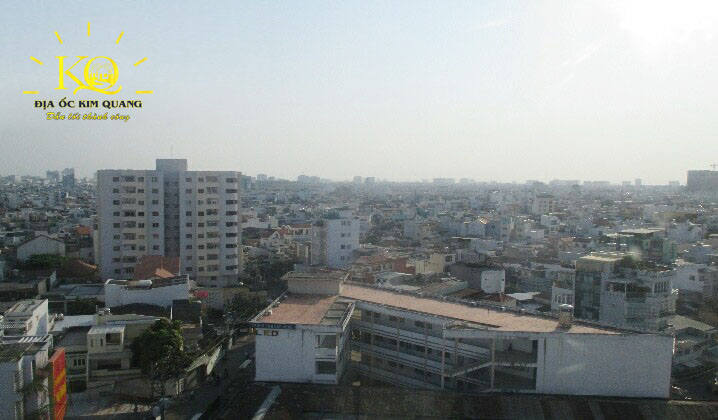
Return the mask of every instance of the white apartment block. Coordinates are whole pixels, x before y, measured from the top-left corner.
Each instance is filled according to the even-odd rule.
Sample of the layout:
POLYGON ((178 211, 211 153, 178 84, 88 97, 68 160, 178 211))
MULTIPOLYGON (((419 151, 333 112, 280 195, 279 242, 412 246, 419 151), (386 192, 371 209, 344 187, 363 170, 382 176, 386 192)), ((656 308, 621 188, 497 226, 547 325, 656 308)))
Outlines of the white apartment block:
POLYGON ((98 262, 101 276, 105 280, 112 278, 131 278, 135 264, 145 255, 165 255, 165 235, 164 224, 165 216, 163 172, 148 170, 99 170, 97 174, 97 187, 96 202, 98 217, 98 235, 99 247, 98 262))
POLYGON ((347 268, 353 260, 354 252, 359 250, 360 227, 360 220, 354 216, 351 210, 345 209, 340 209, 315 223, 312 228, 311 265, 325 265, 331 268, 347 268))
POLYGON ((670 391, 670 371, 674 340, 672 336, 604 326, 599 324, 573 321, 570 312, 563 312, 561 319, 520 310, 483 305, 448 297, 431 297, 417 293, 389 290, 363 284, 345 283, 346 273, 289 273, 283 278, 288 281, 289 290, 249 322, 256 330, 256 381, 268 381, 337 384, 348 374, 350 381, 367 378, 402 387, 471 392, 510 392, 579 395, 668 398, 670 391))
POLYGON ((179 214, 180 228, 179 240, 181 273, 188 273, 199 285, 220 286, 235 284, 241 271, 240 262, 241 229, 238 172, 218 171, 181 172, 179 182, 180 210, 179 214))
POLYGON ((157 159, 156 170, 100 170, 97 174, 97 196, 99 255, 100 272, 103 280, 132 277, 134 265, 145 255, 160 255, 180 258, 181 272, 187 274, 199 284, 218 287, 235 283, 241 270, 239 247, 241 240, 238 171, 188 171, 186 159, 157 159))

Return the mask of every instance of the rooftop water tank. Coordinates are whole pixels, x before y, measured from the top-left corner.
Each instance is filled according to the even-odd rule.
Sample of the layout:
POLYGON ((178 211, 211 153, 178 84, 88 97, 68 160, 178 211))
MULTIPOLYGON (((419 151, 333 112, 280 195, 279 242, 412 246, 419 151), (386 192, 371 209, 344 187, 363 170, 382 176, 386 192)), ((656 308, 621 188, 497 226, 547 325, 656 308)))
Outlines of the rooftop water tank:
POLYGON ((569 328, 572 326, 573 316, 573 306, 568 304, 561 304, 559 307, 559 315, 558 326, 561 328, 569 328))

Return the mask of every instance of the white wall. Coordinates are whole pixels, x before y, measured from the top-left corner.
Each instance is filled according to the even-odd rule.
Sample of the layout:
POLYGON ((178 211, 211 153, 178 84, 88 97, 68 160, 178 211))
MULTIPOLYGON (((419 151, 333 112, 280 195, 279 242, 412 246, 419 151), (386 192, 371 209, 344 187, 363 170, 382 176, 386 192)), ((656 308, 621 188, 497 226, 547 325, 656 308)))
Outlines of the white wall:
POLYGON ((330 382, 335 383, 337 375, 315 375, 315 368, 316 354, 322 350, 317 348, 317 338, 314 330, 306 329, 272 329, 258 328, 255 344, 256 354, 256 381, 302 382, 306 383, 319 382, 330 382))
POLYGON ((311 294, 318 294, 337 295, 341 293, 341 282, 338 280, 314 280, 310 279, 294 280, 289 279, 288 282, 288 290, 290 293, 311 294))
POLYGON ((324 220, 327 230, 326 261, 326 265, 333 268, 343 268, 349 265, 353 260, 353 253, 359 249, 359 220, 355 218, 342 219, 324 220), (344 249, 340 248, 344 245, 344 249))
POLYGON ((546 338, 545 343, 539 345, 539 362, 537 376, 537 392, 544 393, 633 397, 668 398, 670 391, 670 383, 673 337, 654 335, 614 335, 562 334, 557 336, 546 338))
POLYGON ((15 420, 15 416, 13 411, 15 408, 15 402, 22 399, 22 395, 14 390, 14 378, 15 372, 21 372, 22 368, 20 359, 5 362, 0 365, 0 375, 3 379, 0 383, 0 402, 3 408, 0 412, 0 420, 15 420))
POLYGON ((32 255, 47 254, 65 256, 65 247, 64 242, 41 235, 42 236, 37 236, 31 240, 21 245, 17 249, 17 259, 21 261, 27 261, 32 255))
POLYGON ((122 285, 105 283, 105 305, 110 308, 129 304, 140 303, 166 307, 171 305, 173 300, 184 299, 188 299, 189 295, 189 282, 182 284, 167 286, 137 289, 135 288, 128 289, 122 285))
POLYGON ((505 287, 505 270, 485 270, 481 272, 481 289, 486 293, 504 293, 505 287))
POLYGON ((707 265, 703 264, 684 263, 676 267, 674 271, 675 275, 672 280, 672 287, 676 288, 682 291, 687 291, 701 293, 703 292, 703 283, 699 279, 699 275, 698 270, 707 267, 707 265))

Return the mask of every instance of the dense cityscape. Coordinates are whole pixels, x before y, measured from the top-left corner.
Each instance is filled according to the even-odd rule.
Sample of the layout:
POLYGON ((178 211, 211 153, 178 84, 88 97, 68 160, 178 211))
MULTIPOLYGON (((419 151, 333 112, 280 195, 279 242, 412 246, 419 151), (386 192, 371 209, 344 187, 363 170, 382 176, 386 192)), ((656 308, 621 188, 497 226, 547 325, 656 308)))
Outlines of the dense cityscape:
POLYGON ((674 420, 718 420, 718 1, 608 0, 552 1, 459 0, 265 1, 128 0, 112 4, 26 0, 3 2, 0 11, 0 173, 0 420, 674 420))
MULTIPOLYGON (((468 418, 482 401, 504 406, 512 399, 528 404, 550 404, 536 395, 553 395, 551 410, 600 401, 604 410, 676 410, 704 410, 707 419, 715 413, 718 387, 718 170, 689 170, 686 180, 662 185, 643 185, 640 179, 614 184, 603 181, 555 180, 505 184, 464 179, 438 178, 416 182, 393 182, 360 175, 342 183, 304 174, 291 181, 260 174, 249 176, 237 171, 194 171, 186 159, 158 159, 153 170, 100 169, 92 178, 76 179, 74 169, 48 170, 45 176, 3 175, 0 181, 0 283, 2 375, 3 418, 26 418, 37 415, 73 418, 91 415, 163 416, 167 418, 247 418, 259 413, 290 418, 318 413, 397 417, 392 398, 454 401, 448 406, 432 405, 431 416, 468 418), (59 382, 65 392, 53 392, 59 382)), ((528 412, 509 415, 505 418, 523 418, 528 412)), ((403 405, 404 414, 419 413, 403 405)))

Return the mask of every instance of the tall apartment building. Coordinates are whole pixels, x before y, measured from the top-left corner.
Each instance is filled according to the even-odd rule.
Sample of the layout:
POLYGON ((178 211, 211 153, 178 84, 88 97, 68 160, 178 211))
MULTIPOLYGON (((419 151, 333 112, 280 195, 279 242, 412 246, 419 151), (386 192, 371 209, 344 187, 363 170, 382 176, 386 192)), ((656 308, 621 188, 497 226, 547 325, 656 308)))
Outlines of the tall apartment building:
POLYGON ((687 172, 687 189, 691 191, 718 192, 718 171, 714 170, 691 170, 687 172))
POLYGON ((311 265, 325 265, 332 268, 344 268, 349 266, 353 260, 354 251, 359 250, 360 222, 350 209, 342 208, 331 212, 312 226, 311 265))
POLYGON ((157 159, 155 170, 102 170, 97 172, 97 198, 99 257, 100 272, 103 280, 132 278, 133 268, 143 255, 160 255, 180 258, 180 270, 201 285, 220 287, 236 283, 241 269, 240 248, 241 238, 239 202, 240 190, 238 180, 240 173, 233 171, 188 171, 186 159, 157 159))
POLYGON ((74 168, 65 168, 61 173, 63 186, 67 188, 73 188, 75 185, 76 181, 75 176, 75 172, 74 168))

